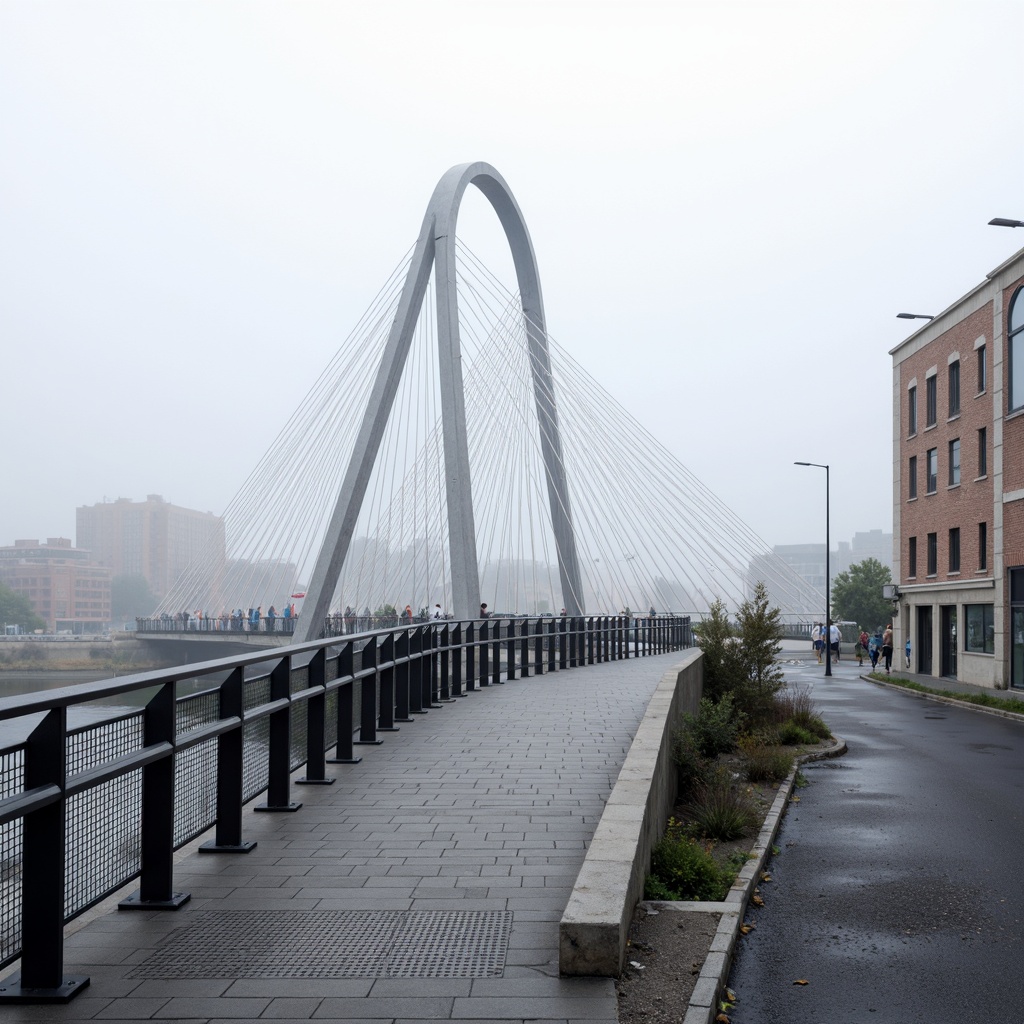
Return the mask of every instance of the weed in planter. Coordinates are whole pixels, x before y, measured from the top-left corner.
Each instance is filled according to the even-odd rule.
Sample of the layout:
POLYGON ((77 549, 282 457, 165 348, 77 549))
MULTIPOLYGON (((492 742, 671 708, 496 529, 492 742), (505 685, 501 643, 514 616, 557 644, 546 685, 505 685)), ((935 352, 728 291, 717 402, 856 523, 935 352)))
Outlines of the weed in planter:
POLYGON ((792 752, 768 746, 755 740, 741 744, 745 760, 745 774, 747 779, 753 782, 778 782, 785 778, 792 769, 794 758, 792 752))
POLYGON ((684 731, 689 731, 693 737, 696 748, 703 757, 712 758, 735 749, 739 732, 745 717, 736 708, 732 694, 725 694, 717 703, 707 698, 701 698, 697 717, 684 715, 684 731))
POLYGON ((779 729, 778 735, 780 744, 787 745, 814 744, 818 742, 819 737, 813 732, 791 720, 783 724, 779 729))
POLYGON ((706 848, 694 840, 681 835, 676 822, 670 821, 670 829, 653 850, 651 864, 652 872, 645 884, 645 898, 678 901, 707 901, 718 902, 724 899, 735 876, 717 864, 706 848))
POLYGON ((685 726, 673 735, 672 755, 677 774, 677 793, 680 798, 685 798, 707 780, 710 768, 709 763, 698 750, 696 740, 691 729, 685 726))
POLYGON ((758 812, 748 795, 734 788, 729 774, 720 775, 699 789, 689 809, 689 818, 704 838, 722 841, 730 841, 741 838, 761 820, 758 812))

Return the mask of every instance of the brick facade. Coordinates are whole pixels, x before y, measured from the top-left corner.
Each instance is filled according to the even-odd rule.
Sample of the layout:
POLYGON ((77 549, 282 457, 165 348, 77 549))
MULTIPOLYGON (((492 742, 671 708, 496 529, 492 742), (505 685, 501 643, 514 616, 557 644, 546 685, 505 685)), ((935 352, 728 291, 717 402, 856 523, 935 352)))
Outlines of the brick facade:
POLYGON ((894 627, 901 648, 909 635, 913 650, 911 670, 997 687, 1011 684, 1011 639, 1007 624, 1011 618, 1007 569, 1024 565, 1024 410, 1009 412, 1005 312, 1024 279, 1024 250, 995 271, 985 281, 894 349, 894 565, 901 595, 894 627), (959 473, 950 476, 958 457, 959 473))

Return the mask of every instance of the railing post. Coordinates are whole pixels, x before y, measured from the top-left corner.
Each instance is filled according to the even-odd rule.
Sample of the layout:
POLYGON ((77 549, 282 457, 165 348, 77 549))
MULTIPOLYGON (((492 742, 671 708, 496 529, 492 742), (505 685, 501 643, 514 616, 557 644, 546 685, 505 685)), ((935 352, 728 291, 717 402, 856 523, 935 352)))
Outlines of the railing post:
POLYGON ((544 620, 538 617, 534 631, 534 663, 533 674, 538 676, 544 674, 544 620))
POLYGON ((449 630, 449 640, 451 651, 451 693, 453 697, 462 697, 466 695, 463 686, 463 675, 464 653, 462 645, 462 624, 457 622, 449 630))
POLYGON ((395 724, 395 672, 393 663, 395 647, 394 642, 394 634, 392 633, 383 639, 379 651, 380 656, 379 685, 380 703, 378 721, 378 730, 382 732, 398 732, 400 727, 395 724))
POLYGON ((308 688, 318 687, 321 691, 307 700, 306 776, 296 780, 296 784, 311 785, 329 785, 335 782, 335 778, 327 778, 325 772, 326 756, 326 647, 321 647, 314 655, 308 665, 308 688))
POLYGON ((569 668, 577 668, 580 658, 580 631, 582 619, 574 615, 570 620, 569 657, 569 668))
POLYGON ((426 660, 425 693, 424 698, 427 705, 434 708, 441 708, 438 677, 439 667, 439 640, 437 627, 431 622, 422 627, 424 636, 425 648, 429 652, 426 660))
MULTIPOLYGON (((337 741, 335 758, 329 759, 327 763, 355 764, 360 762, 362 758, 354 756, 354 700, 353 683, 350 678, 350 682, 340 685, 337 689, 337 741)), ((338 657, 338 678, 351 677, 353 673, 353 642, 349 641, 343 646, 338 657)))
POLYGON ((61 794, 51 803, 23 817, 21 880, 22 894, 22 936, 21 973, 0 987, 0 1003, 66 1003, 91 983, 88 976, 64 976, 63 957, 64 904, 66 863, 65 854, 66 708, 56 708, 48 712, 25 742, 24 791, 51 786, 59 788, 61 794))
POLYGON ((466 638, 464 644, 464 655, 465 659, 464 680, 467 693, 477 689, 476 666, 476 628, 473 622, 469 622, 466 627, 466 638))
POLYGON ((410 716, 410 667, 409 662, 410 644, 408 631, 403 629, 398 633, 395 648, 395 656, 401 663, 396 666, 395 673, 395 701, 396 705, 395 720, 401 722, 409 722, 413 720, 410 716))
POLYGON ((439 663, 440 685, 439 697, 440 701, 445 703, 452 702, 451 684, 450 627, 446 624, 435 626, 435 633, 439 654, 439 663))
POLYGON ((283 708, 270 714, 268 724, 269 741, 267 802, 253 807, 256 812, 296 812, 303 804, 290 800, 291 750, 291 722, 290 717, 291 655, 284 655, 273 668, 270 677, 270 701, 289 700, 288 704, 283 708))
POLYGON ((219 694, 219 720, 238 718, 238 725, 217 737, 217 812, 215 839, 200 846, 200 852, 227 852, 248 853, 258 845, 255 841, 242 842, 242 811, 244 799, 243 685, 244 681, 244 669, 238 666, 221 684, 219 694))
POLYGON ((582 619, 585 632, 586 654, 586 665, 592 665, 595 663, 596 655, 595 647, 597 624, 599 620, 594 617, 582 619))
POLYGON ((501 635, 502 627, 500 622, 493 622, 492 627, 492 675, 491 680, 493 684, 503 685, 504 681, 501 677, 501 654, 502 642, 501 635))
POLYGON ((523 619, 519 621, 520 635, 520 674, 523 678, 537 674, 536 671, 531 671, 530 662, 530 639, 531 633, 529 617, 523 619))
MULTIPOLYGON (((141 869, 140 890, 119 903, 119 909, 176 910, 190 899, 190 893, 173 892, 174 815, 175 803, 175 760, 173 752, 142 768, 141 869)), ((173 748, 176 729, 176 686, 173 681, 162 685, 144 709, 144 746, 148 748, 164 743, 173 748)))
POLYGON ((558 619, 559 633, 559 668, 564 671, 568 666, 568 618, 563 615, 558 619))
POLYGON ((487 620, 482 620, 478 628, 478 633, 479 643, 478 650, 480 667, 479 686, 485 687, 490 685, 489 670, 489 624, 487 620))
POLYGON ((516 631, 516 620, 512 619, 508 625, 508 632, 506 638, 506 653, 507 663, 506 680, 513 680, 517 678, 516 654, 517 654, 516 631))
POLYGON ((359 739, 354 742, 358 745, 379 745, 384 741, 376 737, 377 711, 377 646, 375 637, 371 637, 362 650, 362 670, 373 669, 373 673, 360 679, 361 697, 359 739))

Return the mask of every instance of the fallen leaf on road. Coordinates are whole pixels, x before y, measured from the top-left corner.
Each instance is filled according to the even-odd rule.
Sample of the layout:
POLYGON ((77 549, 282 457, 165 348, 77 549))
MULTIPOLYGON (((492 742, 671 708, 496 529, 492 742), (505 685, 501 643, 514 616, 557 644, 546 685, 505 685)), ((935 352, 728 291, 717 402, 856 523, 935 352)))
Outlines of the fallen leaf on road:
POLYGON ((794 985, 806 986, 810 983, 807 980, 803 979, 798 979, 793 982, 794 985))
POLYGON ((754 929, 755 925, 746 924, 740 925, 740 929, 741 934, 745 935, 750 933, 754 929))
POLYGON ((760 907, 764 907, 764 902, 761 896, 755 892, 751 898, 751 902, 760 907))

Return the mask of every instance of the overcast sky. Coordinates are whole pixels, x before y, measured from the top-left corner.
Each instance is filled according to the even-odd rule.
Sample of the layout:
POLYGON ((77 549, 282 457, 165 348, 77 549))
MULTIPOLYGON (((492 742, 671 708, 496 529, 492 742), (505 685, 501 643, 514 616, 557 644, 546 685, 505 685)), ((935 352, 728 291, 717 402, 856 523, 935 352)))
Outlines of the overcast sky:
MULTIPOLYGON (((986 226, 992 216, 1024 218, 1024 134, 1020 131, 1022 3, 969 0, 877 3, 579 2, 575 0, 442 2, 18 2, 0 2, 0 423, 4 440, 0 540, 74 534, 76 505, 157 493, 178 504, 220 513, 414 239, 436 179, 452 164, 483 159, 501 171, 524 212, 538 256, 550 332, 653 433, 770 544, 824 540, 824 480, 793 460, 831 463, 831 539, 891 525, 891 349, 915 327, 896 312, 938 313, 1024 244, 1024 234, 986 226)), ((496 223, 483 199, 469 195, 459 231, 472 248, 498 252, 496 223)))

